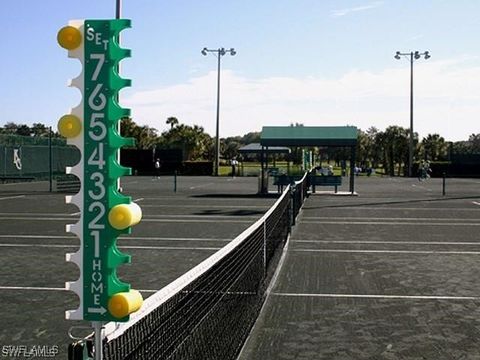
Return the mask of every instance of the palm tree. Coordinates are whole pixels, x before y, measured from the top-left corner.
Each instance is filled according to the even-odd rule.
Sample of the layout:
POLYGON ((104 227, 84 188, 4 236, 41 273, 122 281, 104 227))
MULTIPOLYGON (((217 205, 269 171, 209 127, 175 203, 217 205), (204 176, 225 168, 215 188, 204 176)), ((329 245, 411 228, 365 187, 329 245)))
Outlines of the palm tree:
POLYGON ((422 140, 421 146, 423 151, 424 159, 427 160, 437 161, 445 158, 447 153, 447 144, 445 143, 445 139, 438 134, 430 134, 422 140))
POLYGON ((166 124, 169 124, 171 128, 172 129, 177 125, 179 124, 179 120, 175 117, 168 117, 166 121, 166 124))

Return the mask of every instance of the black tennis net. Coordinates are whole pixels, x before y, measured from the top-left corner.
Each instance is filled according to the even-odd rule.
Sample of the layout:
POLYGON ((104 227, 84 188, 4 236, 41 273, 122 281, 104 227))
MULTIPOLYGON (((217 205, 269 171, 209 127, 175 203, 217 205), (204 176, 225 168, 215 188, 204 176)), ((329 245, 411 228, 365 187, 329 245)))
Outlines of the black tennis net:
MULTIPOLYGON (((140 311, 132 314, 129 323, 106 323, 103 350, 103 359, 216 359, 227 360, 236 358, 258 316, 265 299, 268 286, 276 268, 290 231, 295 209, 302 204, 292 205, 295 201, 303 201, 303 188, 304 176, 303 181, 297 182, 295 186, 287 188, 265 215, 227 245, 185 274, 153 295, 146 299, 140 311)), ((79 345, 71 346, 72 355, 76 346, 79 351, 79 345)))

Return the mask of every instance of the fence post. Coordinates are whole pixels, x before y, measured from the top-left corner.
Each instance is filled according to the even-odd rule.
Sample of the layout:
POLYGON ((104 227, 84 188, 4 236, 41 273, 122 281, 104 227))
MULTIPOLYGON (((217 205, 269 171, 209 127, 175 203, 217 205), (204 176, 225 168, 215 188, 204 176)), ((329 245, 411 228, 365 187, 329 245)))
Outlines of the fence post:
POLYGON ((174 191, 176 194, 177 190, 177 170, 175 170, 174 173, 174 191))
POLYGON ((445 196, 446 192, 445 188, 446 184, 446 172, 443 172, 442 190, 442 195, 445 196))
POLYGON ((49 192, 52 192, 53 171, 52 166, 53 161, 52 156, 52 129, 50 125, 49 130, 48 144, 49 148, 49 192))

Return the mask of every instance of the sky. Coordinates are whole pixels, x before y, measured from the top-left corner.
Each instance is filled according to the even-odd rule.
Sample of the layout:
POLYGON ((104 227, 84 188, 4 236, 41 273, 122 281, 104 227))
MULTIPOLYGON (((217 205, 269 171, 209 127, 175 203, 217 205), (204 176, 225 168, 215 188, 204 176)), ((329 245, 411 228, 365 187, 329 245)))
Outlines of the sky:
MULTIPOLYGON (((261 131, 262 126, 287 126, 295 122, 309 126, 336 126, 353 125, 365 130, 372 126, 382 130, 391 125, 410 127, 410 62, 405 58, 395 60, 395 52, 430 51, 431 59, 418 59, 414 64, 414 129, 422 137, 436 132, 449 141, 467 140, 471 133, 480 133, 480 16, 480 1, 476 0, 342 0, 122 0, 122 17, 132 20, 132 28, 122 32, 122 46, 132 50, 132 57, 122 61, 121 76, 132 79, 132 87, 120 91, 120 104, 131 109, 133 120, 140 125, 147 125, 162 131, 170 128, 165 122, 168 117, 177 117, 181 123, 201 125, 211 136, 215 134, 216 113, 217 59, 213 54, 202 56, 201 49, 236 48, 236 56, 225 55, 221 59, 220 137, 243 135, 251 131, 261 131)), ((80 62, 67 58, 67 52, 56 43, 56 33, 72 19, 107 19, 115 17, 115 0, 0 0, 0 44, 1 48, 0 127, 9 122, 29 124, 40 122, 55 127, 59 118, 80 102, 81 96, 77 89, 67 87, 68 80, 80 74, 80 62)))

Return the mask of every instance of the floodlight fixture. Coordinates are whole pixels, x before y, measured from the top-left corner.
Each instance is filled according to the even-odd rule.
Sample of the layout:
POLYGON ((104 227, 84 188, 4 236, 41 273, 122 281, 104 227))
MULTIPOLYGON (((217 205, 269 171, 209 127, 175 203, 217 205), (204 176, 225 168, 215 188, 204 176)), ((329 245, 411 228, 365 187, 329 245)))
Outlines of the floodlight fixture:
POLYGON ((429 59, 431 57, 429 51, 426 51, 422 53, 418 51, 406 53, 402 53, 398 50, 395 55, 395 59, 400 59, 401 56, 404 56, 409 59, 410 63, 410 119, 409 142, 409 151, 408 174, 409 178, 412 176, 414 143, 413 138, 414 134, 413 125, 413 65, 414 61, 420 59, 423 55, 425 59, 429 59))

